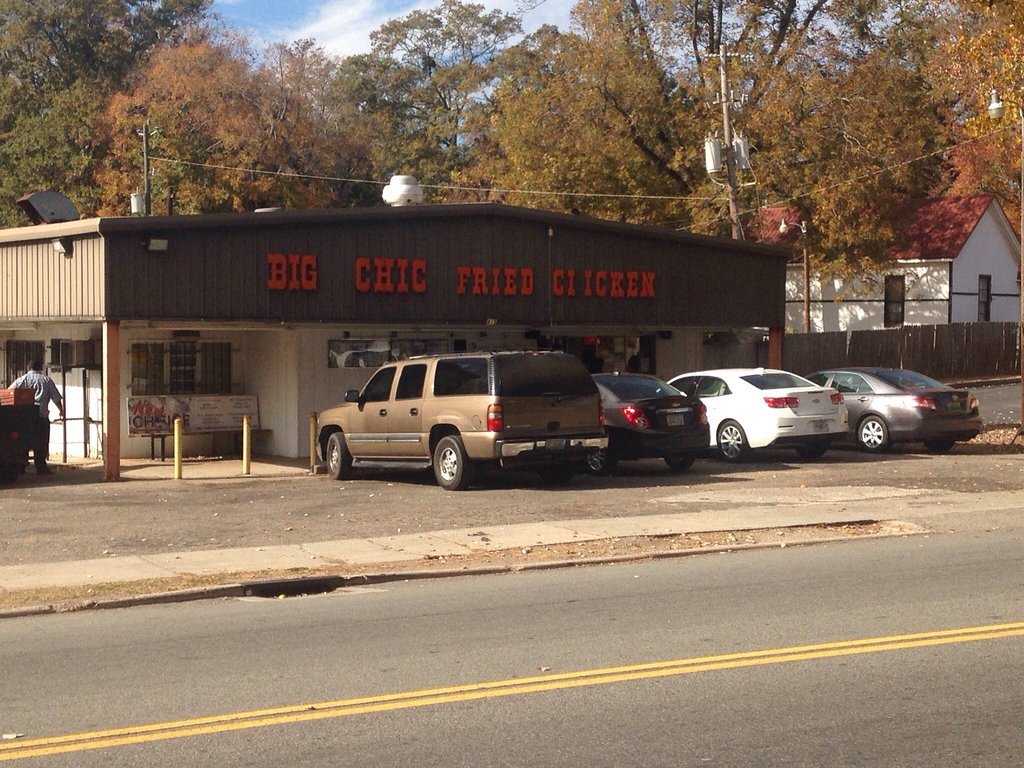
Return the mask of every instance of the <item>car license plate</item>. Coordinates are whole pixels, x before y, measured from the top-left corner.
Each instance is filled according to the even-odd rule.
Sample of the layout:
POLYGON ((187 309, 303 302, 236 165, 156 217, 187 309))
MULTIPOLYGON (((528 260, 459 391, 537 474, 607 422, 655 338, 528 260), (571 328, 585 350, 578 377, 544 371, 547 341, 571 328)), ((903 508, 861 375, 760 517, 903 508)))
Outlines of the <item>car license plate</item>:
POLYGON ((666 415, 666 422, 668 426, 681 426, 686 424, 686 419, 685 414, 677 413, 670 413, 666 415))
POLYGON ((567 442, 565 438, 556 438, 554 439, 547 439, 545 445, 548 450, 565 450, 567 442))
POLYGON ((957 400, 950 400, 947 406, 948 411, 953 412, 960 412, 963 407, 961 401, 957 400))
POLYGON ((830 424, 830 420, 813 420, 812 423, 812 427, 814 432, 825 432, 829 431, 830 424))

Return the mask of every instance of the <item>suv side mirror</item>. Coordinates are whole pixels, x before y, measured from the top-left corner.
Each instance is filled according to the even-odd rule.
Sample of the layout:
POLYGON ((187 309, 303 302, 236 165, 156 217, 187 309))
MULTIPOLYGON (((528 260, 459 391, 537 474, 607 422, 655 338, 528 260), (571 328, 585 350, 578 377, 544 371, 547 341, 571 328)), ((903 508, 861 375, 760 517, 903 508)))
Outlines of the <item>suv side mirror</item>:
POLYGON ((345 402, 352 402, 356 403, 360 402, 360 391, 355 389, 350 389, 345 392, 344 399, 345 402))

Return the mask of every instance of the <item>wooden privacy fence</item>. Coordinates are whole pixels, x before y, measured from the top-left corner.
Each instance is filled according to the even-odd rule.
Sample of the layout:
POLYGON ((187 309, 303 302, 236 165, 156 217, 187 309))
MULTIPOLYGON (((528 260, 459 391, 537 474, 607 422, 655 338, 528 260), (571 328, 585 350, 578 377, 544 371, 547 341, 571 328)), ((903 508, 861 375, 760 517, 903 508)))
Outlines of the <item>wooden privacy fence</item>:
POLYGON ((882 330, 796 334, 786 334, 783 344, 783 368, 803 375, 825 367, 854 366, 875 366, 912 369, 944 381, 1020 375, 1018 323, 977 322, 942 325, 907 326, 882 330))

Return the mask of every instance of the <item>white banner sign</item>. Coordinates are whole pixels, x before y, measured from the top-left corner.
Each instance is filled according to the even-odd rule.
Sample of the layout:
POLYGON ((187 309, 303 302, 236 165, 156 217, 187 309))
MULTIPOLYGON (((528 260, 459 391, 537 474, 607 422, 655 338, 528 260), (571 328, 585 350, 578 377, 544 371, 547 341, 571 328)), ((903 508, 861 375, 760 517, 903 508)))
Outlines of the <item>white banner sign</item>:
POLYGON ((245 395, 219 395, 175 396, 153 396, 131 397, 127 398, 128 436, 163 435, 173 434, 174 419, 181 416, 184 434, 219 431, 241 431, 244 415, 249 415, 251 429, 255 430, 260 428, 257 396, 245 395))

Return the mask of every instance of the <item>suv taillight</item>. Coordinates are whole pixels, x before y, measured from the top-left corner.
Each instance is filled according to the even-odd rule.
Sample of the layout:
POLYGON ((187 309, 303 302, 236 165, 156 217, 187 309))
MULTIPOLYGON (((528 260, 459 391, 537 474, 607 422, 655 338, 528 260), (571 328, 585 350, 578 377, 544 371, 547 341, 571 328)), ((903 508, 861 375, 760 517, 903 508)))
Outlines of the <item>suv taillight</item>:
POLYGON ((504 426, 502 408, 501 404, 490 404, 487 409, 487 431, 492 432, 502 432, 504 426))
POLYGON ((701 425, 708 425, 709 423, 706 406, 701 402, 699 409, 699 415, 698 420, 701 425))

